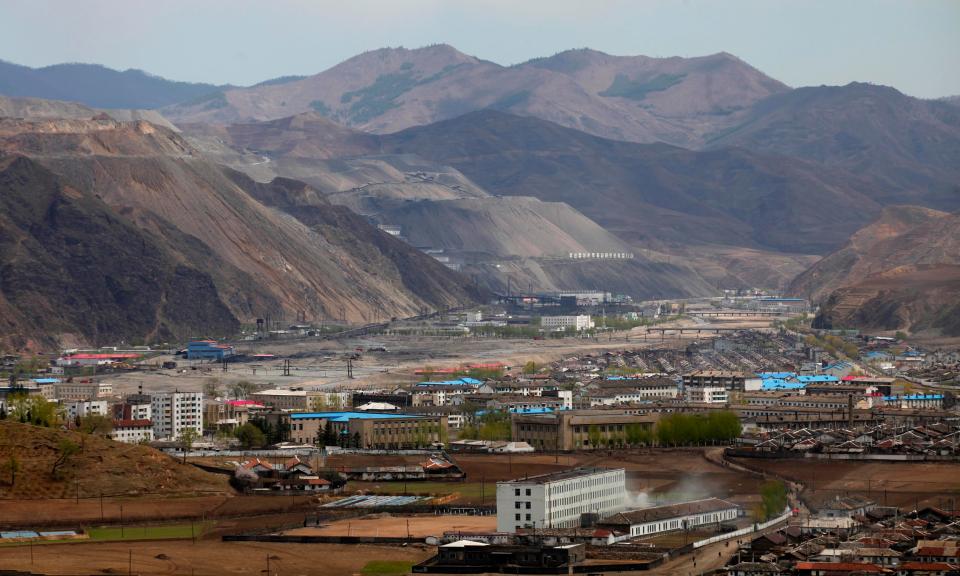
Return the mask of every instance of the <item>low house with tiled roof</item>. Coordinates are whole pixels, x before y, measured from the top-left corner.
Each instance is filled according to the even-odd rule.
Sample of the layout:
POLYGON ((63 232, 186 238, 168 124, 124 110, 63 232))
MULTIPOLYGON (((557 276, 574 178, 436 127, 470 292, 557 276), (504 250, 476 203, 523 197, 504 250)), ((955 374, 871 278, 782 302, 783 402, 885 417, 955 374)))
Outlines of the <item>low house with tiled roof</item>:
POLYGON ((893 574, 894 572, 888 569, 875 564, 850 562, 797 562, 794 567, 795 574, 806 576, 824 576, 847 575, 878 574, 893 574))
POLYGON ((905 561, 896 567, 896 572, 897 576, 953 576, 960 573, 960 565, 942 562, 905 561))

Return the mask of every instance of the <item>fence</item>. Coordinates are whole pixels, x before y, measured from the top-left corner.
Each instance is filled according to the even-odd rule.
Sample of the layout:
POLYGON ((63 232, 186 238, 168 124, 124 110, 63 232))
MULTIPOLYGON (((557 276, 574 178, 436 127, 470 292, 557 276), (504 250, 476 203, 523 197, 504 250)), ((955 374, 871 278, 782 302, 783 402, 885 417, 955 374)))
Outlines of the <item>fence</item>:
POLYGON ((784 521, 788 519, 791 515, 791 509, 788 507, 783 514, 775 518, 762 523, 753 525, 739 530, 722 534, 702 540, 693 543, 693 548, 696 549, 713 543, 748 534, 761 531, 769 527, 784 521))

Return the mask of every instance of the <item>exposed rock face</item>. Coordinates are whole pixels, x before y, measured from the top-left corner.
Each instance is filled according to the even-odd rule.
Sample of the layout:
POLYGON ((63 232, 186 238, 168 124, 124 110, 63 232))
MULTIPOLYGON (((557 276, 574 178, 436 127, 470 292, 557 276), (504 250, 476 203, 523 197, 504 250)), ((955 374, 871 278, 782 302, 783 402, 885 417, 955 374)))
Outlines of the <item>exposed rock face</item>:
MULTIPOLYGON (((250 180, 237 180, 234 173, 207 160, 176 133, 146 122, 121 123, 102 115, 92 119, 0 120, 0 155, 25 157, 8 161, 0 195, 14 207, 31 198, 47 198, 31 211, 10 210, 1 218, 0 232, 7 240, 3 253, 5 270, 1 306, 11 311, 13 333, 24 334, 20 346, 31 339, 71 334, 84 341, 99 343, 126 338, 160 339, 231 333, 241 320, 304 310, 308 316, 341 317, 356 321, 415 314, 421 311, 468 303, 481 296, 473 283, 355 216, 340 214, 319 231, 254 199, 257 186, 250 180), (29 291, 46 276, 58 279, 46 285, 53 291, 32 300, 29 291), (38 242, 37 256, 24 257, 23 241, 38 242)), ((286 186, 311 194, 304 183, 286 182, 286 186)), ((326 205, 334 213, 344 210, 326 205)))
POLYGON ((212 278, 168 249, 160 238, 136 228, 99 199, 64 184, 58 176, 28 158, 17 156, 0 159, 0 309, 5 310, 3 331, 9 346, 24 347, 32 342, 48 344, 52 335, 92 342, 151 340, 162 341, 198 334, 230 334, 240 326, 237 319, 221 300, 212 278))
POLYGON ((960 335, 960 214, 949 214, 911 206, 900 206, 887 208, 877 221, 857 232, 846 246, 826 257, 797 278, 789 290, 823 302, 815 325, 825 327, 857 327, 888 330, 907 329, 914 331, 932 330, 951 336, 960 335))

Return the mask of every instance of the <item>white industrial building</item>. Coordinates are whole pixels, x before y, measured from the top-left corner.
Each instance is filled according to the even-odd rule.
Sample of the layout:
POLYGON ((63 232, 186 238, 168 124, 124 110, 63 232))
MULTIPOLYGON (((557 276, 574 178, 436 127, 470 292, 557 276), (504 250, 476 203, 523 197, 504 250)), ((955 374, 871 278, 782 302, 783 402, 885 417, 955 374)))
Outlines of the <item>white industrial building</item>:
POLYGON ((601 518, 623 511, 626 499, 625 478, 625 469, 583 468, 497 483, 497 532, 512 532, 524 528, 568 528, 581 526, 585 515, 601 518))
POLYGON ((179 438, 183 431, 188 428, 194 429, 199 437, 203 433, 203 392, 173 392, 171 393, 160 393, 151 395, 151 410, 153 426, 153 434, 156 439, 166 439, 175 440, 179 438))
POLYGON ((541 317, 541 327, 547 330, 564 330, 568 328, 572 328, 577 331, 592 329, 595 325, 590 315, 565 315, 563 316, 545 316, 541 317))

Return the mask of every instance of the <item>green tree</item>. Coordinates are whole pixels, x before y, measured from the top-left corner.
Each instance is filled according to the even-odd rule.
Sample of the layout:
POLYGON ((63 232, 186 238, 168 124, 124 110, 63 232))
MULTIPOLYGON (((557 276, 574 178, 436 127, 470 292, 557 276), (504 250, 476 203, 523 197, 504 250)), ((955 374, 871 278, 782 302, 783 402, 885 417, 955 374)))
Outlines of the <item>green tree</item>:
POLYGON ((234 434, 244 449, 260 448, 266 444, 266 438, 262 430, 250 422, 248 422, 237 428, 234 434))
POLYGON ((196 429, 192 427, 187 427, 181 431, 178 441, 182 450, 183 458, 182 460, 185 465, 187 454, 199 437, 199 435, 196 429))
POLYGON ((908 335, 903 331, 897 331, 895 334, 895 338, 899 341, 903 341, 907 339, 908 335))
POLYGON ((771 480, 764 483, 761 487, 761 503, 763 508, 764 520, 772 518, 782 513, 787 505, 788 501, 786 488, 783 482, 778 480, 771 480))
POLYGON ((537 373, 537 366, 535 361, 531 360, 525 363, 523 369, 523 374, 531 375, 537 373))
POLYGON ((601 439, 601 435, 599 427, 596 425, 590 425, 588 428, 588 438, 591 448, 595 449, 599 447, 601 439))
POLYGON ((14 454, 10 454, 8 458, 3 465, 4 471, 10 475, 10 486, 15 486, 16 476, 22 467, 19 460, 14 454))

